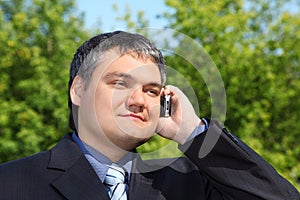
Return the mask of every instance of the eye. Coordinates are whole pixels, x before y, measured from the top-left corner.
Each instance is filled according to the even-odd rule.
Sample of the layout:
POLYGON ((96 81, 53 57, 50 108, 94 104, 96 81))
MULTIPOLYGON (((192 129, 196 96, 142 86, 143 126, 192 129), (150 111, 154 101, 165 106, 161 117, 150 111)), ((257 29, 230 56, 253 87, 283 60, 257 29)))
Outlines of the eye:
POLYGON ((158 95, 159 93, 155 91, 149 91, 149 93, 150 95, 155 97, 160 95, 158 95))
POLYGON ((160 90, 152 88, 147 88, 143 90, 146 92, 148 92, 146 93, 150 95, 148 96, 151 96, 155 97, 160 95, 160 90))
POLYGON ((143 86, 143 91, 149 95, 149 96, 154 97, 160 96, 162 86, 161 88, 161 85, 160 85, 156 83, 149 83, 151 84, 147 84, 143 86))
POLYGON ((115 88, 122 89, 127 87, 127 83, 125 81, 121 80, 116 80, 112 82, 112 84, 115 88))

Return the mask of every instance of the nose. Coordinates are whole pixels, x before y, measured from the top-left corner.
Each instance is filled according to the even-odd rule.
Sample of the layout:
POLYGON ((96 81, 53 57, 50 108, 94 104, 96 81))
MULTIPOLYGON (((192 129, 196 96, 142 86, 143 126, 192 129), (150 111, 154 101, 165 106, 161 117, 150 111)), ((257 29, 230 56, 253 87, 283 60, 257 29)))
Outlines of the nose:
POLYGON ((129 95, 126 101, 126 106, 128 110, 135 113, 142 112, 143 110, 146 106, 146 102, 145 95, 142 89, 143 88, 137 88, 129 95))

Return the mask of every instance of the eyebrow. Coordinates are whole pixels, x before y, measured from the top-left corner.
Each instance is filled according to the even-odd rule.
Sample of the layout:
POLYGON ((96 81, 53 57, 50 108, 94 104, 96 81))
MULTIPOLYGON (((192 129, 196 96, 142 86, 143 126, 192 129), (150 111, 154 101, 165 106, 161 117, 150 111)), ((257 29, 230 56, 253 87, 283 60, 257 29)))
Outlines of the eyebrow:
MULTIPOLYGON (((126 79, 130 81, 138 82, 133 76, 127 73, 117 72, 111 72, 107 74, 104 77, 104 79, 108 79, 114 77, 116 77, 126 79)), ((150 82, 144 85, 154 86, 152 87, 158 87, 162 88, 163 87, 160 83, 154 82, 150 82)))
POLYGON ((147 84, 144 85, 155 87, 157 87, 161 89, 163 86, 160 84, 156 82, 151 82, 147 84))
POLYGON ((135 78, 131 75, 127 73, 115 72, 111 72, 107 74, 104 76, 104 79, 109 79, 107 78, 115 77, 122 78, 135 81, 135 78))

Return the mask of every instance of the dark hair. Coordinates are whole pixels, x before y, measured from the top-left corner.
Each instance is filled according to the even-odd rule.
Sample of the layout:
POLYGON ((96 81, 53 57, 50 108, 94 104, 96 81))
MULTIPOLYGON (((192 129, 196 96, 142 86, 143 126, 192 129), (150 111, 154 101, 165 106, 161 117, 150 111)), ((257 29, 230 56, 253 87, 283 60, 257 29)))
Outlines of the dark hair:
POLYGON ((68 85, 68 93, 69 97, 68 101, 68 105, 70 109, 69 120, 69 125, 72 130, 76 131, 77 113, 77 106, 73 105, 70 96, 70 88, 72 84, 74 78, 78 75, 82 77, 86 87, 88 84, 91 76, 94 70, 98 65, 102 57, 105 52, 114 48, 120 55, 129 54, 133 52, 140 58, 149 58, 158 65, 161 76, 162 85, 166 80, 166 68, 164 59, 161 52, 151 43, 148 39, 141 35, 122 31, 116 31, 114 32, 105 33, 94 36, 82 44, 77 50, 71 63, 70 70, 70 77, 68 85))

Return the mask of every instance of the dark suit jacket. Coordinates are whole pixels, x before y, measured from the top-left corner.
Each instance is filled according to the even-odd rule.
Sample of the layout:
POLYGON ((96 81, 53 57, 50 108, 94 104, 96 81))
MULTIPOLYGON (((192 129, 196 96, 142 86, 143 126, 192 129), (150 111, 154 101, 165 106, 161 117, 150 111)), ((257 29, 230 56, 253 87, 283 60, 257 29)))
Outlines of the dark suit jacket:
MULTIPOLYGON (((276 171, 259 156, 217 123, 211 122, 208 133, 198 136, 191 142, 180 147, 188 157, 147 161, 142 161, 139 157, 135 158, 130 180, 128 196, 130 200, 156 200, 160 199, 209 200, 229 199, 236 200, 256 200, 260 199, 279 200, 299 200, 299 192, 284 179, 276 173, 276 171), (203 143, 207 135, 218 138, 217 142, 214 147, 205 157, 199 156, 200 146, 209 144, 209 140, 203 143)), ((18 199, 27 200, 64 199, 79 200, 97 199, 105 200, 109 199, 104 186, 99 179, 91 166, 72 139, 70 134, 67 134, 53 149, 22 159, 0 165, 0 200, 14 200, 18 199)))

